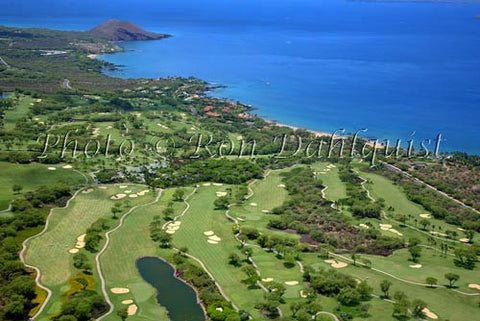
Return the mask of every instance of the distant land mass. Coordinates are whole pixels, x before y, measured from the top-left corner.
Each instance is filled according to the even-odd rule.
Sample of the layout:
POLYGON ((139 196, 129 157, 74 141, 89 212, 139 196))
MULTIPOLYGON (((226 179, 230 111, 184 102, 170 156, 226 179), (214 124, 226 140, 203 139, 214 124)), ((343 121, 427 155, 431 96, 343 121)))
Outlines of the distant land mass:
POLYGON ((149 32, 134 24, 128 21, 122 21, 114 19, 111 19, 99 25, 88 31, 90 33, 95 35, 99 37, 105 38, 112 41, 133 41, 156 40, 166 38, 171 36, 166 34, 161 34, 149 32))

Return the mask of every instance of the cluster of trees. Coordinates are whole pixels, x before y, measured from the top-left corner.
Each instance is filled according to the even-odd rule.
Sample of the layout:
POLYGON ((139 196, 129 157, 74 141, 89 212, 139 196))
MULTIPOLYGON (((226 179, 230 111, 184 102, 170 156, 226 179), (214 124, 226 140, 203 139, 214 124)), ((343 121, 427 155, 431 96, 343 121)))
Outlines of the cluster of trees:
POLYGON ((109 225, 107 223, 107 219, 101 218, 96 221, 87 229, 85 239, 85 249, 93 253, 97 252, 101 241, 103 238, 102 234, 109 229, 109 225))
POLYGON ((187 160, 182 163, 159 169, 157 172, 154 185, 162 188, 176 186, 183 186, 204 181, 212 181, 230 184, 240 184, 255 178, 262 178, 263 170, 259 165, 252 161, 244 159, 229 160, 225 159, 207 159, 205 160, 187 160))
MULTIPOLYGON (((270 219, 268 227, 282 230, 291 229, 302 235, 305 241, 314 244, 327 244, 333 247, 373 254, 389 255, 393 250, 404 247, 403 241, 397 238, 383 236, 379 230, 374 228, 362 230, 355 228, 348 217, 332 208, 331 203, 322 197, 323 186, 321 180, 315 177, 311 169, 307 167, 298 167, 283 175, 286 188, 289 193, 289 199, 280 206, 272 211, 274 218, 270 219)), ((372 207, 379 211, 382 205, 371 204, 363 191, 357 186, 361 181, 350 169, 341 170, 343 179, 348 182, 349 198, 344 200, 343 204, 358 207, 360 212, 367 213, 372 207), (360 200, 354 199, 356 196, 360 200)))
POLYGON ((368 316, 369 304, 365 303, 372 299, 373 288, 365 280, 358 282, 352 277, 334 270, 323 270, 325 269, 316 270, 310 267, 306 267, 303 277, 305 281, 309 282, 311 288, 315 293, 331 297, 335 297, 343 306, 352 307, 356 307, 356 313, 364 317, 368 316))
POLYGON ((149 226, 151 240, 157 243, 158 243, 161 248, 167 248, 171 247, 171 235, 166 232, 166 231, 162 229, 162 221, 160 217, 161 216, 154 216, 153 220, 152 221, 149 226))
POLYGON ((67 197, 71 196, 71 190, 69 186, 60 183, 49 186, 44 186, 32 192, 28 192, 23 196, 18 198, 12 202, 12 208, 13 216, 0 216, 0 319, 5 320, 25 320, 30 310, 36 305, 31 302, 36 297, 34 277, 19 260, 18 253, 22 248, 21 244, 27 235, 30 235, 36 232, 40 226, 44 225, 46 216, 51 208, 55 206, 61 206, 65 204, 67 197))

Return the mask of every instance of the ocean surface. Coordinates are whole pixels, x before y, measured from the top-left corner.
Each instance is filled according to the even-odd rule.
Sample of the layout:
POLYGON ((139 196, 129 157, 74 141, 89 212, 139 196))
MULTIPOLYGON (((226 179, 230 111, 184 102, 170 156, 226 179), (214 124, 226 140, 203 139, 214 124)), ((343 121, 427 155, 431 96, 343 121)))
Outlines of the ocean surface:
POLYGON ((123 67, 109 75, 121 77, 139 77, 192 76, 227 87, 210 94, 253 105, 258 115, 287 124, 322 131, 332 131, 343 127, 347 133, 368 127, 364 136, 403 141, 413 139, 417 148, 421 140, 432 139, 429 148, 434 149, 433 139, 440 133, 444 136, 439 151, 461 151, 480 154, 480 18, 480 3, 387 1, 305 0, 280 1, 262 0, 151 1, 137 0, 134 6, 126 1, 86 1, 78 3, 50 0, 48 5, 25 1, 21 4, 7 4, 0 14, 0 24, 20 26, 37 26, 70 30, 86 30, 111 17, 129 20, 149 30, 172 34, 171 38, 159 41, 121 43, 126 52, 100 57, 123 67))

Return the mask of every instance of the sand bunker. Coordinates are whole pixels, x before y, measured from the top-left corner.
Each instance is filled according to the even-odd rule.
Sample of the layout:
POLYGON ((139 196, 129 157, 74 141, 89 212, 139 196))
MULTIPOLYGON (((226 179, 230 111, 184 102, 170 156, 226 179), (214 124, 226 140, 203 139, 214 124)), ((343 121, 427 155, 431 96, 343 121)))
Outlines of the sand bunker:
POLYGON ((136 195, 143 196, 147 193, 150 191, 149 190, 144 190, 136 193, 138 194, 136 195))
POLYGON ((128 194, 132 193, 132 191, 130 190, 126 190, 125 193, 128 194))
POLYGON ((61 167, 64 169, 71 169, 74 167, 70 165, 66 165, 61 167))
POLYGON ((117 194, 113 196, 110 198, 113 200, 119 200, 124 198, 128 195, 124 194, 117 194))
POLYGON ((138 308, 135 304, 131 304, 131 306, 130 304, 127 310, 127 313, 129 316, 137 314, 136 313, 138 308))
POLYGON ((73 248, 68 251, 68 252, 72 254, 78 253, 79 251, 79 249, 75 248, 73 248))
POLYGON ((411 268, 417 269, 422 268, 422 265, 420 264, 416 264, 412 265, 409 265, 410 269, 411 268))
POLYGON ((169 228, 166 232, 166 233, 171 234, 175 234, 176 231, 174 230, 170 230, 169 228))
POLYGON ((125 305, 132 304, 133 302, 133 300, 125 300, 121 302, 121 303, 125 305))
POLYGON ((348 266, 348 264, 343 262, 340 262, 335 260, 329 259, 331 260, 325 260, 324 262, 329 264, 332 266, 330 267, 337 268, 343 268, 347 266, 348 266))
POLYGON ((57 169, 54 167, 48 167, 48 170, 52 170, 52 171, 57 169))
POLYGON ((474 289, 480 290, 480 285, 478 284, 469 284, 468 287, 474 289))
POLYGON ((99 186, 98 188, 102 190, 106 190, 109 188, 106 186, 99 186))
POLYGON ((171 226, 179 226, 183 223, 180 221, 175 221, 168 224, 171 226))
POLYGON ((119 186, 120 189, 124 189, 128 187, 128 185, 123 185, 119 186))
POLYGON ((205 234, 203 235, 210 236, 211 236, 215 234, 213 231, 207 231, 203 233, 205 234))
POLYGON ((262 210, 262 213, 268 213, 271 211, 267 210, 262 210))
POLYGON ((286 187, 285 184, 278 184, 280 185, 276 185, 281 188, 285 188, 286 187))
POLYGON ((392 229, 387 230, 393 233, 398 235, 399 236, 403 236, 403 234, 395 229, 391 228, 392 229))
POLYGON ((300 297, 305 298, 307 298, 307 296, 302 289, 300 292, 300 297))
POLYGON ((458 227, 457 230, 461 231, 465 231, 465 229, 458 227))
POLYGON ((438 319, 438 317, 435 313, 431 312, 428 308, 424 308, 422 311, 428 318, 433 319, 438 319))
POLYGON ((77 241, 75 247, 78 249, 84 248, 85 246, 85 238, 86 234, 83 234, 77 237, 77 241))
POLYGON ((131 291, 127 288, 111 288, 110 291, 115 294, 125 294, 130 292, 131 291))
POLYGON ((169 129, 170 128, 162 124, 158 123, 157 122, 157 126, 158 126, 165 129, 169 129))
POLYGON ((214 186, 223 186, 223 184, 221 183, 213 183, 214 186))
POLYGON ((218 244, 218 242, 217 241, 209 240, 208 239, 208 243, 213 244, 218 244))
POLYGON ((285 281, 287 282, 283 282, 287 285, 294 286, 294 285, 298 285, 300 283, 297 281, 285 281))
POLYGON ((257 205, 257 203, 250 203, 250 206, 256 207, 257 205))
POLYGON ((467 238, 460 238, 459 241, 463 243, 468 243, 471 241, 467 238))
POLYGON ((379 224, 379 225, 381 229, 386 231, 392 228, 392 225, 388 224, 379 224))
POLYGON ((88 188, 90 189, 83 190, 82 193, 84 194, 88 194, 92 192, 93 192, 93 188, 88 188))
POLYGON ((366 229, 369 229, 369 226, 365 224, 361 223, 360 225, 359 223, 359 227, 366 229))
POLYGON ((211 186, 211 183, 203 183, 205 184, 201 184, 204 186, 211 186))
POLYGON ((216 192, 216 196, 219 197, 225 197, 227 194, 227 192, 223 192, 220 191, 216 192))
POLYGON ((428 232, 433 235, 437 235, 443 237, 447 237, 448 235, 444 233, 433 231, 428 232))
POLYGON ((271 282, 275 279, 273 278, 264 278, 263 277, 262 282, 271 282))
POLYGON ((419 216, 426 219, 430 219, 431 218, 431 214, 426 213, 424 214, 420 214, 419 216))
POLYGON ((177 226, 170 226, 169 225, 168 230, 176 231, 181 227, 177 226))
POLYGON ((221 240, 222 239, 215 235, 212 236, 209 236, 209 240, 216 241, 216 242, 220 242, 221 240))
POLYGON ((136 194, 130 194, 129 197, 132 198, 136 198, 139 196, 136 194))

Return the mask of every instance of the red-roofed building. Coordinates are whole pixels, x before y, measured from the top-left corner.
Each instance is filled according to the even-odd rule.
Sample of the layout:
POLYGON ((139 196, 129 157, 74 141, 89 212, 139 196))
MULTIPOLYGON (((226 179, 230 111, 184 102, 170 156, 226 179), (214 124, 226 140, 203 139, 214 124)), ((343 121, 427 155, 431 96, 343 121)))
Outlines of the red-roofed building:
POLYGON ((204 113, 205 112, 209 112, 213 110, 214 108, 215 107, 210 105, 203 108, 204 113))

